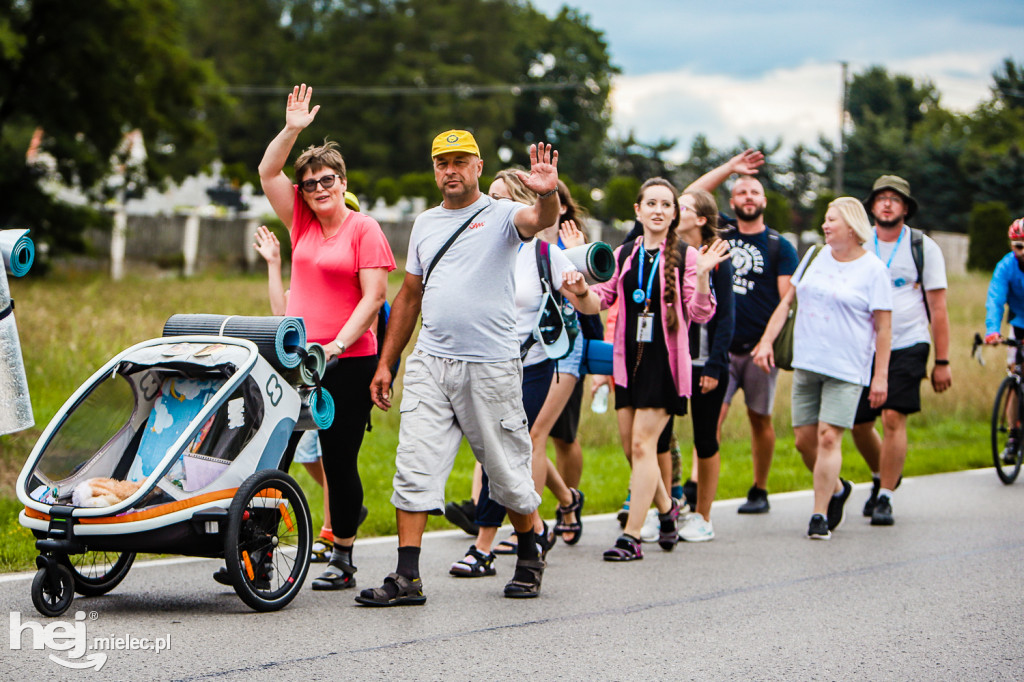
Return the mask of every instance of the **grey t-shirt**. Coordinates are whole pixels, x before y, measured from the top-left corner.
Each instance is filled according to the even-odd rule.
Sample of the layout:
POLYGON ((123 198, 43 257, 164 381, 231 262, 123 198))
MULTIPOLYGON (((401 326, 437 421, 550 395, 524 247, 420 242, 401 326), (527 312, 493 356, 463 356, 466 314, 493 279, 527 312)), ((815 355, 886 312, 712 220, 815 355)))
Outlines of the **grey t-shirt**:
POLYGON ((452 210, 439 206, 428 210, 416 218, 410 237, 406 268, 408 273, 422 276, 442 246, 469 217, 483 208, 447 251, 430 274, 422 299, 422 325, 415 348, 435 356, 475 362, 492 362, 505 361, 519 357, 516 323, 514 272, 517 249, 522 240, 513 222, 514 215, 527 206, 508 200, 499 200, 484 195, 468 207, 452 210))

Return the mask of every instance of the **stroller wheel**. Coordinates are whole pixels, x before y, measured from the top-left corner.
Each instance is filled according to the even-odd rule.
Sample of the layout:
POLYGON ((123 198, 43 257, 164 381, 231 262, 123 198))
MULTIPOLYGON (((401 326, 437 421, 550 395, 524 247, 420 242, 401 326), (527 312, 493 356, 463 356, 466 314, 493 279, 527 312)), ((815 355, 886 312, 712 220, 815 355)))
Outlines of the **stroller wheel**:
POLYGON ((246 604, 257 611, 271 611, 280 609, 289 603, 301 588, 309 568, 312 533, 310 513, 304 495, 296 482, 287 474, 278 470, 261 470, 246 479, 235 494, 229 509, 224 551, 227 569, 235 591, 246 604))
POLYGON ((38 612, 47 617, 54 617, 62 615, 70 606, 74 597, 74 584, 71 572, 65 565, 54 562, 47 567, 40 568, 34 577, 31 589, 31 594, 33 603, 38 612))
POLYGON ((88 551, 82 554, 60 556, 61 563, 68 567, 73 577, 75 591, 84 596, 98 596, 106 593, 113 589, 125 578, 137 555, 131 552, 97 551, 88 551))

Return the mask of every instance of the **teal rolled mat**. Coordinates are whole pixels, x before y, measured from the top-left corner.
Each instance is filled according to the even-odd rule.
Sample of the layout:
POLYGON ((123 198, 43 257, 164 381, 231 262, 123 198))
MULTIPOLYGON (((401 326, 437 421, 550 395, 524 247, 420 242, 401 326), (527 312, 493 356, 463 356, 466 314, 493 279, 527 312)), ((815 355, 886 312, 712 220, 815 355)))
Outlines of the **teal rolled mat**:
POLYGON ((615 262, 613 249, 606 242, 596 242, 564 250, 566 256, 584 276, 588 284, 602 283, 609 280, 615 272, 615 262))
POLYGON ((0 230, 0 253, 6 270, 16 277, 23 277, 30 269, 34 260, 34 243, 28 236, 29 229, 10 229, 8 230, 0 230))
POLYGON ((168 318, 163 329, 163 336, 210 335, 243 338, 255 342, 262 356, 278 371, 290 370, 299 366, 305 354, 306 332, 303 319, 295 317, 254 317, 207 314, 175 314, 168 318))
POLYGON ((326 389, 321 388, 318 392, 321 398, 317 399, 318 391, 314 389, 299 391, 303 402, 296 425, 295 430, 328 429, 333 422, 335 411, 335 405, 332 397, 326 389))

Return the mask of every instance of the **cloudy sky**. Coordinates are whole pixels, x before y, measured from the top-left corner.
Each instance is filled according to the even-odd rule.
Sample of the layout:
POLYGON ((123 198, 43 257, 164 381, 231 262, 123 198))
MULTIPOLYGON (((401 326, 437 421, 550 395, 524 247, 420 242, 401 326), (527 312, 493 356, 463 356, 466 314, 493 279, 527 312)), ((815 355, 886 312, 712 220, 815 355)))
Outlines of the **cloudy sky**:
POLYGON ((681 161, 695 135, 703 132, 716 147, 730 147, 742 136, 750 140, 783 138, 787 148, 799 142, 814 145, 820 133, 837 139, 841 86, 841 61, 847 61, 852 75, 878 63, 893 72, 930 80, 941 90, 943 106, 966 111, 988 96, 992 73, 1007 56, 1024 63, 1024 3, 1019 0, 940 0, 799 2, 795 0, 723 0, 699 2, 684 0, 531 0, 534 6, 552 16, 564 3, 580 8, 605 35, 614 63, 622 69, 613 93, 614 127, 619 134, 633 130, 643 142, 675 137, 679 142, 670 157, 681 161))

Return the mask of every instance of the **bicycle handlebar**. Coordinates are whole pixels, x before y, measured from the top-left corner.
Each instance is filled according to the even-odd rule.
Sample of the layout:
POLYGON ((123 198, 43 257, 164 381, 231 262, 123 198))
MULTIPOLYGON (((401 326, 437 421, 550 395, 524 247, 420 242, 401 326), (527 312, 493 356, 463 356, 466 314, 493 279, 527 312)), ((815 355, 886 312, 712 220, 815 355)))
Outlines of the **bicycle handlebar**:
POLYGON ((998 344, 986 344, 981 334, 975 333, 972 345, 971 355, 977 359, 980 364, 984 364, 980 351, 980 347, 987 345, 1003 345, 1011 347, 1021 347, 1024 343, 1013 338, 1001 338, 998 344))

